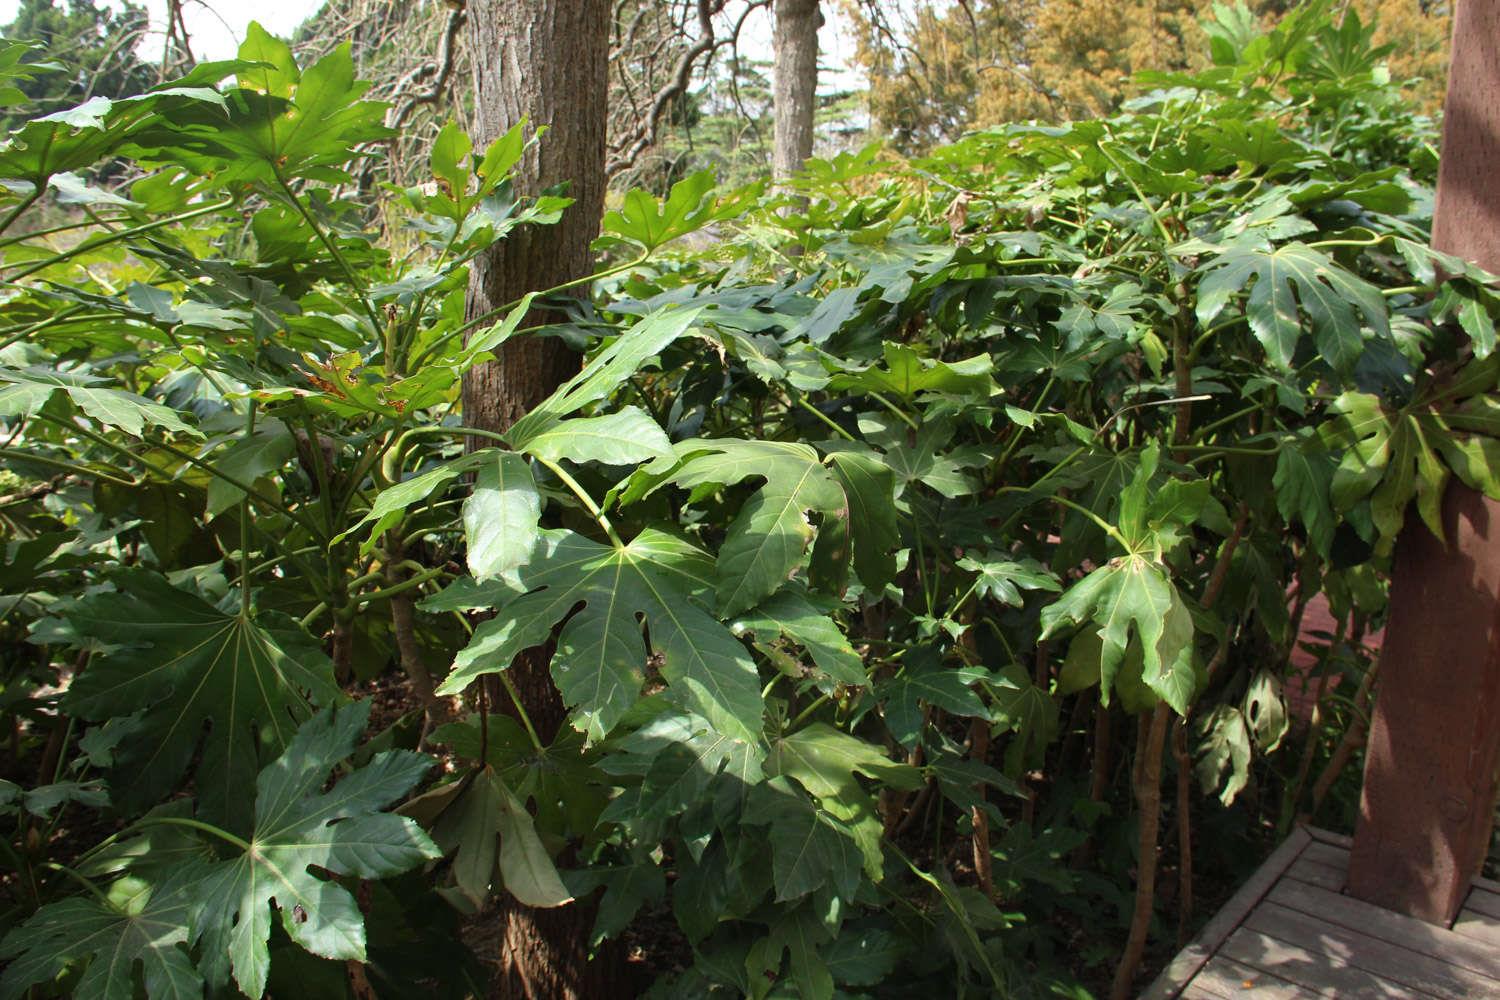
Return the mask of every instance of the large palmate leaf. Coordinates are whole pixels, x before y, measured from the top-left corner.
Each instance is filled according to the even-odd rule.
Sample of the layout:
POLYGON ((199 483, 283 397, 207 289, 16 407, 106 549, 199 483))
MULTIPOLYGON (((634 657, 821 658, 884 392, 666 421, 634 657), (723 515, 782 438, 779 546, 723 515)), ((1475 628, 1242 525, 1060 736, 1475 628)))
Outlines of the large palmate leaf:
POLYGON ((1200 519, 1210 502, 1204 480, 1171 480, 1153 494, 1151 485, 1161 454, 1155 442, 1142 450, 1136 471, 1121 493, 1116 541, 1127 547, 1127 552, 1088 574, 1041 611, 1042 638, 1047 638, 1069 623, 1076 625, 1092 620, 1103 643, 1100 658, 1101 701, 1106 705, 1134 635, 1143 653, 1143 679, 1155 693, 1183 715, 1194 694, 1195 678, 1192 665, 1193 620, 1162 561, 1162 553, 1176 542, 1178 528, 1200 519))
MULTIPOLYGON (((857 537, 866 530, 886 545, 895 540, 891 478, 872 462, 851 458, 830 469, 810 446, 793 442, 724 439, 684 441, 677 450, 685 459, 668 477, 684 487, 727 486, 755 476, 766 482, 743 506, 729 529, 718 556, 716 588, 720 609, 725 616, 742 613, 781 588, 800 564, 815 533, 807 512, 815 512, 823 517, 823 532, 835 549, 845 549, 841 535, 857 537)), ((855 560, 868 566, 869 584, 883 583, 889 569, 888 554, 874 551, 870 542, 856 542, 855 560)), ((836 569, 830 582, 841 589, 845 572, 836 569)))
POLYGON ((830 389, 856 393, 869 392, 887 393, 910 399, 921 393, 931 392, 973 396, 981 400, 986 399, 996 388, 992 378, 993 362, 987 354, 952 362, 922 358, 917 352, 903 345, 887 342, 883 345, 885 368, 874 366, 859 372, 833 375, 829 382, 830 389))
POLYGON ((1438 457, 1433 445, 1453 437, 1437 420, 1414 406, 1399 410, 1387 409, 1376 395, 1349 391, 1340 396, 1329 406, 1331 418, 1320 431, 1324 443, 1343 450, 1328 490, 1334 507, 1345 512, 1365 498, 1369 499, 1371 519, 1378 534, 1376 552, 1389 553, 1402 527, 1407 504, 1415 498, 1419 513, 1433 534, 1443 538, 1441 500, 1451 471, 1438 457))
POLYGON ((626 193, 620 208, 605 213, 602 226, 607 240, 622 239, 649 251, 715 222, 734 217, 747 209, 759 193, 759 186, 752 186, 724 195, 716 194, 713 171, 699 171, 674 183, 666 198, 658 201, 645 191, 634 189, 626 193))
POLYGON ((671 442, 656 422, 640 408, 627 406, 615 413, 594 417, 576 418, 562 421, 528 439, 523 447, 527 453, 546 460, 565 459, 574 462, 597 462, 608 465, 637 464, 671 455, 671 442))
POLYGON ((0 956, 7 964, 0 982, 0 1000, 15 1000, 26 994, 29 986, 46 984, 70 966, 88 963, 74 986, 74 995, 109 1000, 132 1000, 136 995, 137 970, 149 998, 197 1000, 203 996, 204 982, 187 949, 189 925, 201 904, 191 879, 179 875, 155 886, 136 877, 125 877, 112 884, 102 898, 81 895, 46 905, 0 941, 0 956))
MULTIPOLYGON (((172 143, 177 137, 162 125, 179 117, 197 116, 206 110, 220 125, 225 121, 226 98, 204 83, 213 82, 203 73, 191 73, 175 86, 162 88, 148 94, 114 99, 96 96, 77 106, 32 119, 0 143, 0 178, 17 181, 33 190, 44 187, 52 175, 87 168, 129 143, 144 151, 172 143)), ((0 185, 0 193, 15 187, 0 185)))
POLYGON ((713 585, 712 562, 706 553, 675 537, 649 528, 627 545, 617 548, 599 544, 568 530, 544 531, 530 561, 515 572, 515 584, 498 580, 486 586, 456 585, 423 605, 435 610, 493 606, 499 614, 479 627, 469 645, 460 652, 441 693, 457 693, 478 676, 506 669, 519 651, 542 643, 565 617, 552 664, 553 676, 566 704, 577 710, 577 725, 595 739, 607 734, 637 699, 646 677, 647 651, 638 615, 644 617, 669 695, 728 735, 753 741, 759 733, 763 708, 755 664, 741 644, 702 604, 713 585))
POLYGON ((816 605, 811 595, 788 586, 733 622, 732 627, 737 634, 749 633, 773 661, 789 673, 800 677, 803 669, 801 664, 787 664, 787 659, 775 643, 778 638, 802 645, 818 670, 833 682, 853 687, 864 687, 868 682, 862 660, 838 625, 828 614, 828 608, 816 605))
POLYGON ((1067 623, 1078 624, 1093 621, 1103 642, 1100 667, 1101 701, 1107 705, 1115 677, 1123 663, 1133 634, 1144 652, 1143 676, 1149 686, 1181 714, 1185 714, 1194 692, 1191 660, 1192 620, 1167 573, 1157 561, 1134 552, 1115 559, 1089 574, 1042 611, 1043 639, 1055 633, 1067 623))
POLYGON ((873 800, 857 782, 856 772, 878 779, 891 787, 909 789, 920 787, 923 778, 913 766, 890 760, 878 745, 866 742, 823 723, 815 723, 773 741, 765 765, 767 775, 791 777, 819 799, 824 808, 847 821, 873 810, 873 800))
POLYGON ((1013 607, 1019 607, 1024 603, 1020 590, 1040 590, 1058 592, 1061 588, 1056 575, 1033 559, 1011 560, 991 551, 967 555, 956 563, 959 568, 976 573, 977 577, 972 586, 976 594, 1013 607))
POLYGON ((116 771, 111 787, 118 803, 134 808, 158 799, 173 788, 202 744, 196 784, 203 813, 237 830, 247 825, 251 807, 244 794, 259 767, 261 748, 274 754, 288 743, 298 722, 312 712, 307 699, 325 703, 338 695, 329 661, 307 633, 286 616, 267 612, 251 618, 226 613, 143 569, 118 575, 118 591, 87 596, 67 612, 79 635, 118 645, 119 649, 94 659, 74 681, 65 699, 68 711, 86 719, 101 720, 138 711, 144 714, 115 752, 116 771))
POLYGON ((777 902, 791 901, 828 885, 843 899, 851 900, 859 887, 861 870, 868 864, 868 856, 849 827, 788 784, 785 778, 773 778, 754 787, 744 821, 757 826, 769 826, 767 837, 771 851, 771 864, 777 902))
POLYGON ((616 755, 610 757, 603 768, 613 775, 640 775, 640 787, 616 798, 605 813, 604 818, 624 819, 632 817, 658 819, 676 815, 698 803, 715 778, 723 773, 745 786, 758 784, 764 777, 759 746, 718 732, 708 721, 688 713, 665 713, 619 742, 616 755))
POLYGON ((1332 456, 1309 434, 1303 434, 1297 444, 1287 443, 1279 450, 1273 481, 1278 511, 1289 525, 1295 517, 1306 529, 1309 542, 1325 557, 1329 553, 1336 525, 1330 490, 1336 464, 1332 456))
POLYGON ((412 819, 379 811, 408 792, 432 765, 431 757, 407 751, 385 751, 323 792, 329 772, 350 754, 366 728, 371 702, 324 709, 302 726, 283 754, 261 771, 255 782, 254 828, 244 849, 231 858, 197 867, 192 874, 203 912, 194 923, 194 938, 201 940, 202 968, 210 984, 221 985, 231 975, 247 996, 260 998, 266 987, 273 906, 290 940, 312 953, 329 959, 365 961, 365 919, 355 898, 338 883, 321 873, 377 879, 404 872, 442 853, 412 819))
POLYGON ((185 423, 176 411, 135 394, 110 386, 107 379, 62 370, 37 368, 24 369, 0 368, 0 417, 33 415, 58 391, 64 392, 83 413, 103 426, 116 428, 139 437, 147 425, 158 426, 173 432, 202 437, 198 431, 185 423))
POLYGON ((923 702, 957 716, 987 718, 989 712, 984 702, 971 686, 989 676, 983 667, 971 666, 952 668, 942 665, 930 647, 916 647, 899 675, 881 684, 879 688, 885 721, 893 737, 905 747, 915 747, 924 725, 923 702))
POLYGON ((344 170, 356 145, 389 135, 383 124, 385 105, 358 99, 370 84, 356 81, 350 46, 339 46, 304 70, 298 68, 286 43, 268 34, 259 24, 252 22, 238 54, 248 65, 239 71, 240 90, 230 99, 231 122, 202 137, 223 160, 219 183, 256 181, 278 189, 288 178, 301 177, 337 182, 348 178, 344 170))
POLYGON ((482 764, 455 780, 408 802, 399 812, 423 823, 444 853, 455 853, 452 869, 455 886, 468 906, 476 910, 489 898, 493 887, 502 886, 528 907, 553 907, 572 900, 537 833, 532 815, 491 766, 482 764))
POLYGON ((1363 325, 1380 335, 1388 333, 1388 312, 1379 290, 1317 250, 1300 243, 1289 243, 1273 248, 1253 243, 1236 243, 1202 266, 1196 311, 1199 323, 1207 327, 1237 293, 1250 287, 1245 316, 1273 367, 1289 371, 1303 327, 1298 308, 1307 315, 1317 352, 1340 373, 1351 371, 1364 349, 1363 325))

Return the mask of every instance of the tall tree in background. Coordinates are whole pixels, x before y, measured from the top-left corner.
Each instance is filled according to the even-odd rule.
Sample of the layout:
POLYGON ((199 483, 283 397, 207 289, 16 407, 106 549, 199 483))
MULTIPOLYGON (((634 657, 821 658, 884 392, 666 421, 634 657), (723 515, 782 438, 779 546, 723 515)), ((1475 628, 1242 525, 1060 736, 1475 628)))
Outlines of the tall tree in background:
POLYGON ((799 170, 812 153, 814 116, 816 99, 818 40, 817 33, 822 19, 817 0, 774 0, 774 115, 773 176, 780 180, 799 170))
MULTIPOLYGON (((1212 0, 972 0, 952 4, 924 0, 895 6, 874 0, 842 0, 855 25, 857 59, 868 75, 871 116, 897 147, 912 153, 957 138, 970 129, 1009 121, 1077 119, 1112 114, 1133 91, 1132 77, 1143 70, 1172 71, 1201 69, 1207 47, 1198 20, 1211 12, 1212 0)), ((1392 46, 1387 60, 1393 79, 1410 82, 1407 92, 1421 110, 1435 113, 1442 99, 1451 6, 1434 0, 1350 0, 1347 9, 1357 12, 1365 25, 1376 21, 1375 44, 1392 46)), ((1282 0, 1249 0, 1248 6, 1268 24, 1289 5, 1282 0)))
MULTIPOLYGON (((519 230, 474 263, 466 309, 471 318, 490 313, 534 290, 552 287, 585 276, 593 269, 590 247, 602 217, 605 186, 606 117, 610 7, 608 0, 468 0, 468 43, 474 83, 474 135, 477 143, 488 143, 523 119, 549 129, 541 142, 531 145, 517 171, 517 195, 535 195, 545 187, 567 182, 574 203, 559 225, 519 230)), ((498 997, 589 998, 614 995, 605 964, 586 960, 592 913, 576 904, 553 910, 529 909, 508 898, 501 943, 503 970, 498 997)), ((505 342, 496 359, 465 374, 462 390, 463 414, 468 426, 503 432, 579 369, 579 356, 554 337, 520 336, 505 342)), ((543 741, 551 743, 567 715, 548 668, 550 651, 533 650, 520 656, 508 671, 521 706, 543 741)), ((550 321, 547 314, 528 317, 525 327, 550 321)))

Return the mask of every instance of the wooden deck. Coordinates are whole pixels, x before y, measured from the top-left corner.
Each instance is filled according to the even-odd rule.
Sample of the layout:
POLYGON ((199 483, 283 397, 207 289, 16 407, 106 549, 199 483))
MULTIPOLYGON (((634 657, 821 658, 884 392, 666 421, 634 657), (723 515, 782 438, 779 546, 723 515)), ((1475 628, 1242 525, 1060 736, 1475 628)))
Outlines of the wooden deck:
POLYGON ((1284 1000, 1322 996, 1361 998, 1500 998, 1500 884, 1477 879, 1452 929, 1434 926, 1372 905, 1342 894, 1349 861, 1349 838, 1311 828, 1300 828, 1281 846, 1144 993, 1143 1000, 1221 1000, 1244 997, 1284 1000))

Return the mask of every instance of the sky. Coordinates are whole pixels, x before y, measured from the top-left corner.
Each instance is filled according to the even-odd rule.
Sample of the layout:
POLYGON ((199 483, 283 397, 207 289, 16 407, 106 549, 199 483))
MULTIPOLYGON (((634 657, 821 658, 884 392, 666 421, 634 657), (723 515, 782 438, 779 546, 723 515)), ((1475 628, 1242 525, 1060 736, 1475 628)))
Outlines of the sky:
MULTIPOLYGON (((289 36, 302 21, 322 7, 320 0, 185 0, 183 11, 194 54, 201 60, 232 58, 249 22, 255 20, 274 35, 289 36)), ((850 66, 853 49, 853 39, 842 27, 839 17, 831 11, 820 34, 820 62, 827 70, 820 82, 820 88, 848 88, 856 85, 850 66)), ((751 14, 741 38, 741 50, 747 57, 770 58, 772 21, 769 12, 763 10, 751 14)), ((143 3, 152 19, 153 35, 141 46, 142 55, 149 59, 160 53, 164 34, 165 0, 137 0, 143 3)), ((19 0, 0 0, 0 25, 12 21, 19 6, 19 0)))

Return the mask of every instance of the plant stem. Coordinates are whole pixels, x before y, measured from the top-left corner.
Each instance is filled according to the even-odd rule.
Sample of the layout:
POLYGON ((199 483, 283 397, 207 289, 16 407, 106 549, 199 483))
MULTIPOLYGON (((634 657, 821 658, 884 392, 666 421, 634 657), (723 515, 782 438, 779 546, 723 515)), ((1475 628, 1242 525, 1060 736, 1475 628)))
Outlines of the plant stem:
POLYGON ((842 438, 849 441, 857 440, 854 436, 834 421, 813 404, 802 394, 793 390, 792 398, 797 404, 826 425, 842 438))
POLYGON ((247 854, 253 850, 250 843, 219 827, 197 820, 183 817, 149 816, 137 822, 136 826, 171 825, 194 829, 211 835, 233 845, 247 854))
POLYGON ((1134 994, 1134 979, 1144 951, 1153 909, 1161 794, 1160 783, 1163 752, 1168 724, 1173 713, 1169 706, 1162 702, 1156 705, 1148 719, 1141 718, 1135 791, 1139 815, 1139 855, 1137 859, 1137 888, 1128 938, 1112 982, 1109 1000, 1126 1000, 1134 994))
POLYGON ((23 213, 41 197, 43 188, 37 185, 29 194, 22 198, 0 222, 0 233, 4 233, 18 220, 23 213))
POLYGON ((442 567, 436 567, 410 577, 398 584, 367 593, 353 598, 353 606, 357 607, 402 594, 442 575, 446 570, 442 567))
POLYGON ((788 732, 796 731, 801 724, 820 707, 828 701, 830 696, 826 693, 821 695, 802 710, 786 727, 788 732))
POLYGON ((373 305, 368 301, 366 285, 339 250, 336 244, 314 218, 289 184, 277 170, 275 178, 287 198, 313 231, 316 236, 343 272, 349 284, 359 299, 361 307, 377 333, 382 329, 382 325, 373 305))
MULTIPOLYGON (((433 341, 410 366, 415 372, 438 350, 456 337, 460 337, 519 306, 527 296, 523 296, 480 315, 433 341)), ((645 262, 651 254, 647 253, 625 263, 559 284, 535 294, 535 298, 543 298, 580 285, 594 282, 634 268, 645 262)))
POLYGON ((869 396, 889 411, 914 431, 918 431, 921 427, 915 420, 878 392, 870 392, 869 396))
POLYGON ((624 543, 608 518, 590 496, 575 479, 555 462, 535 455, 538 462, 554 473, 576 496, 603 530, 615 548, 624 548, 624 543))
POLYGON ((0 448, 0 458, 36 463, 68 472, 86 478, 100 479, 127 487, 138 486, 138 481, 117 476, 111 473, 29 452, 20 449, 0 448))
POLYGON ((56 862, 47 861, 40 863, 40 867, 58 872, 65 875, 82 886, 105 906, 111 910, 116 909, 107 896, 94 882, 74 869, 56 862))
POLYGON ((531 721, 520 696, 506 670, 500 670, 497 675, 512 701, 519 717, 535 749, 540 753, 545 752, 545 747, 538 735, 531 721))
MULTIPOLYGON (((250 539, 250 513, 248 495, 240 503, 240 511, 241 575, 240 579, 241 597, 241 618, 247 621, 250 617, 251 601, 250 539)), ((250 440, 254 433, 256 408, 255 400, 251 398, 247 403, 245 430, 245 440, 250 440)))

